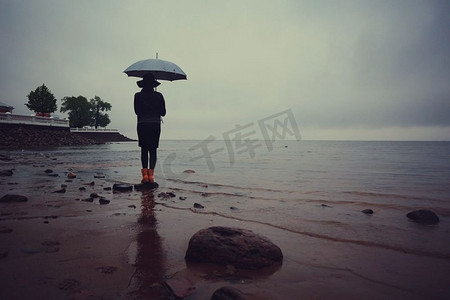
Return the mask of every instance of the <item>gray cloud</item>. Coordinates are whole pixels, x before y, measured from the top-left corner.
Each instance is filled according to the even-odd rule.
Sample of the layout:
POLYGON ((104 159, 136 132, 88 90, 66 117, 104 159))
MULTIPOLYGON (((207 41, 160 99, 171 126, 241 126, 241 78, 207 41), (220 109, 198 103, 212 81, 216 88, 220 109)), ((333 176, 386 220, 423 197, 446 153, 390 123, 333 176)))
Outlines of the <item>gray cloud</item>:
POLYGON ((291 107, 303 128, 346 129, 366 128, 375 130, 390 127, 408 128, 427 127, 442 127, 442 137, 448 137, 446 131, 450 125, 450 90, 447 86, 450 79, 449 5, 447 1, 324 1, 234 1, 216 2, 194 1, 185 2, 169 1, 0 1, 0 65, 0 101, 14 105, 17 113, 29 113, 24 106, 27 94, 44 82, 60 100, 63 96, 82 95, 92 99, 96 94, 113 105, 111 125, 130 135, 135 135, 135 119, 131 104, 133 95, 137 90, 136 79, 126 77, 121 71, 137 60, 154 57, 157 51, 160 58, 173 61, 181 66, 188 75, 186 82, 165 82, 158 88, 165 96, 168 109, 163 138, 205 138, 210 135, 219 135, 236 124, 252 122, 291 107))

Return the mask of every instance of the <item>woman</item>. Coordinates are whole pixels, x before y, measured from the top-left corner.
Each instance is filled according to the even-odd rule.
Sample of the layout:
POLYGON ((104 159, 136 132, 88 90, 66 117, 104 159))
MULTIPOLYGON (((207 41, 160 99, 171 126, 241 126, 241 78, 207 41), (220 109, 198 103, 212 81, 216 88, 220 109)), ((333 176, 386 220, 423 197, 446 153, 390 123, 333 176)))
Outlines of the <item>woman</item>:
POLYGON ((136 84, 143 89, 134 95, 134 109, 137 116, 137 129, 139 145, 141 148, 142 178, 141 182, 143 183, 154 182, 154 170, 157 158, 157 147, 158 149, 161 130, 161 117, 166 115, 165 103, 163 95, 155 90, 155 87, 161 84, 155 80, 153 74, 148 74, 140 81, 136 84))

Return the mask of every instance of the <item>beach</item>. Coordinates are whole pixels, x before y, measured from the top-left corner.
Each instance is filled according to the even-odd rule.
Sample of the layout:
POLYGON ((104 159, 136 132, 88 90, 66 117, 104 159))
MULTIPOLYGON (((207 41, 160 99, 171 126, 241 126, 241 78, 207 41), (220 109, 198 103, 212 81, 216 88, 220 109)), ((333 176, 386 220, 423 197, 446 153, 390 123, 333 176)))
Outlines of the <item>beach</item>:
POLYGON ((234 150, 221 140, 210 145, 212 149, 222 149, 209 158, 198 151, 202 141, 161 141, 155 178, 160 187, 152 190, 113 191, 115 183, 135 184, 140 180, 139 151, 136 143, 123 143, 17 151, 1 151, 0 170, 12 170, 0 177, 0 197, 7 194, 26 196, 27 202, 0 202, 0 299, 171 299, 164 282, 170 279, 188 279, 197 291, 184 299, 210 299, 214 291, 223 286, 233 286, 254 299, 448 299, 450 292, 448 281, 450 273, 450 217, 448 143, 331 142, 279 141, 270 148, 261 147, 254 153, 234 150), (283 251, 283 262, 281 267, 252 271, 213 265, 187 264, 184 259, 190 237, 199 230, 212 226, 244 227, 268 238, 283 251), (414 209, 431 209, 439 216, 440 222, 434 225, 419 224, 408 219, 405 215, 414 209), (366 208, 375 212, 369 215, 361 212, 366 208), (195 208, 196 202, 204 208, 195 208))

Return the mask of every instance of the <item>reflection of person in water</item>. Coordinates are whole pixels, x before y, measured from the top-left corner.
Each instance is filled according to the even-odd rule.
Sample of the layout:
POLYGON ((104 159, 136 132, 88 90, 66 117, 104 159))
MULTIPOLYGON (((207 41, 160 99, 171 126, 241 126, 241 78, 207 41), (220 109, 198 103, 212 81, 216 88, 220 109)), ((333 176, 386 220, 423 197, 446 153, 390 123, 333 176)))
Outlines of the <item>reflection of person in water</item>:
POLYGON ((168 299, 168 292, 161 283, 165 277, 164 258, 161 239, 157 231, 157 221, 154 212, 154 195, 152 190, 142 191, 142 211, 138 221, 137 250, 135 265, 136 270, 133 276, 128 289, 128 295, 132 296, 132 299, 168 299))
POLYGON ((141 147, 142 183, 154 182, 154 170, 157 158, 157 149, 159 144, 161 129, 161 117, 166 115, 165 101, 163 95, 155 90, 155 89, 160 83, 156 81, 152 74, 148 74, 140 81, 136 83, 143 89, 134 95, 134 109, 137 116, 137 129, 139 145, 141 147))

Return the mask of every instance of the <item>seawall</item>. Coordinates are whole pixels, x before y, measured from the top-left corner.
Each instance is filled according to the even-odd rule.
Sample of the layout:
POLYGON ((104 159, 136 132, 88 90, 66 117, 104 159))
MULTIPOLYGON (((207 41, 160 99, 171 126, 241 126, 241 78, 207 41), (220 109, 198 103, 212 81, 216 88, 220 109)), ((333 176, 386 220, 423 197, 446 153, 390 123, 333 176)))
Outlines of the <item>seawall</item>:
POLYGON ((17 149, 26 149, 50 147, 69 146, 81 146, 95 144, 99 143, 133 141, 116 131, 110 132, 79 132, 75 133, 71 132, 69 127, 59 127, 32 125, 16 124, 8 124, 0 123, 0 149, 12 150, 17 149))

